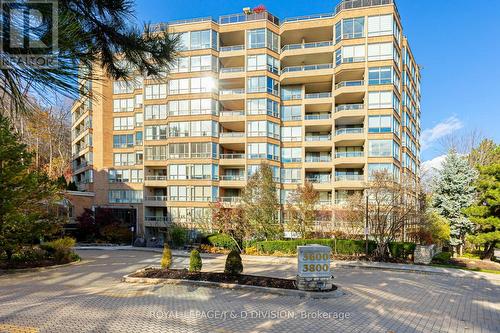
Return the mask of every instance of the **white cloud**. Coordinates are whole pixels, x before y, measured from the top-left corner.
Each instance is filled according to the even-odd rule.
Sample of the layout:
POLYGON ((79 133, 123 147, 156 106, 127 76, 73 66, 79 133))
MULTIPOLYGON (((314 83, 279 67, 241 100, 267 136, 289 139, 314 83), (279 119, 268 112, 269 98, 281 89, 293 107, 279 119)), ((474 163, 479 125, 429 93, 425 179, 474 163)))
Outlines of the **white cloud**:
POLYGON ((447 154, 443 154, 436 157, 430 160, 424 161, 421 165, 421 169, 422 173, 431 173, 434 171, 440 171, 442 168, 442 163, 445 159, 447 154))
POLYGON ((431 146, 437 140, 445 136, 450 134, 456 130, 463 128, 463 124, 459 118, 452 116, 437 124, 434 128, 426 129, 422 132, 421 137, 422 150, 425 150, 431 146))

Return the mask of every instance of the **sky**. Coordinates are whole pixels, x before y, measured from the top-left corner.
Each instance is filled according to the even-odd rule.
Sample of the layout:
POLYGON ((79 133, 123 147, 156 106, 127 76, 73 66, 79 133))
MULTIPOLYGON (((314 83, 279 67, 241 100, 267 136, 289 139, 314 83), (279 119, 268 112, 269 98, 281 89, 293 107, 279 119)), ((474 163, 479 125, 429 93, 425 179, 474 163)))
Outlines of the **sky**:
MULTIPOLYGON (((421 94, 421 127, 422 159, 429 166, 437 166, 443 158, 444 150, 441 139, 448 135, 466 135, 472 131, 478 131, 484 136, 500 142, 500 0, 396 0, 397 6, 402 20, 403 32, 408 38, 417 63, 422 67, 421 94)), ((196 0, 180 1, 158 0, 136 0, 136 15, 139 22, 158 23, 181 19, 241 13, 242 8, 264 4, 272 14, 282 18, 332 12, 338 1, 310 0, 279 0, 254 2, 237 0, 196 0)))

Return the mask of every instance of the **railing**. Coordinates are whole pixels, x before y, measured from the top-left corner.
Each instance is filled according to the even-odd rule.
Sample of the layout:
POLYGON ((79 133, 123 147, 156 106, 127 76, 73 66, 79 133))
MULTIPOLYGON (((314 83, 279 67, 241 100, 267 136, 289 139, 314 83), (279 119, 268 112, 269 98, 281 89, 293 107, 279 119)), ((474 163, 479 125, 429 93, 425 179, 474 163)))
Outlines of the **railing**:
POLYGON ((145 216, 144 220, 147 222, 170 222, 170 218, 167 216, 145 216))
POLYGON ((318 201, 318 205, 322 206, 331 205, 332 201, 331 199, 327 200, 320 200, 318 201))
POLYGON ((304 118, 306 120, 320 120, 329 119, 331 118, 331 114, 329 113, 321 113, 323 114, 318 114, 308 115, 306 114, 304 118))
POLYGON ((335 130, 335 135, 350 134, 358 134, 363 133, 363 129, 362 127, 360 128, 340 128, 335 130))
POLYGON ((244 22, 248 21, 261 20, 266 19, 274 24, 279 26, 279 19, 268 12, 259 12, 261 13, 245 14, 235 14, 220 16, 218 20, 219 24, 227 24, 244 22))
POLYGON ((336 175, 335 178, 336 181, 363 181, 364 179, 364 175, 360 174, 355 175, 355 174, 351 175, 336 175))
POLYGON ((209 21, 216 22, 212 17, 202 17, 200 18, 184 19, 180 20, 176 20, 165 23, 160 23, 152 25, 151 26, 152 31, 158 32, 162 31, 166 31, 170 25, 176 25, 183 24, 196 23, 209 21))
POLYGON ((244 137, 245 135, 245 133, 243 132, 221 132, 220 135, 220 137, 244 137))
POLYGON ((281 50, 281 52, 288 50, 304 49, 311 48, 321 47, 332 46, 334 42, 330 41, 325 41, 321 42, 315 42, 307 43, 293 44, 285 45, 281 50))
POLYGON ((295 22, 307 20, 319 19, 326 18, 330 18, 334 16, 334 14, 332 13, 326 13, 324 14, 318 14, 303 16, 293 17, 284 19, 283 23, 291 22, 295 22))
POLYGON ((243 181, 245 180, 245 176, 243 175, 222 175, 221 177, 220 175, 220 180, 223 181, 243 181))
POLYGON ((244 71, 244 67, 224 67, 220 69, 221 74, 222 73, 229 73, 242 72, 244 71))
POLYGON ((230 111, 222 110, 224 111, 220 111, 220 116, 223 117, 232 117, 243 116, 245 115, 245 111, 244 110, 230 111))
POLYGON ((247 113, 247 115, 267 115, 272 116, 278 118, 279 118, 279 112, 275 112, 271 110, 260 110, 250 111, 250 109, 247 113))
POLYGON ((220 197, 217 199, 221 202, 226 203, 237 203, 241 201, 241 197, 220 197))
POLYGON ((167 180, 167 176, 163 175, 156 175, 152 176, 145 176, 145 180, 148 181, 148 180, 151 181, 165 181, 167 180))
POLYGON ((282 74, 289 72, 295 72, 304 71, 315 70, 330 69, 334 66, 331 64, 316 64, 314 65, 292 66, 283 68, 281 71, 281 75, 282 74))
POLYGON ((331 181, 331 175, 319 175, 307 176, 306 174, 306 180, 312 183, 330 183, 331 181))
POLYGON ((335 112, 345 111, 350 110, 360 110, 364 108, 364 104, 360 103, 358 104, 341 104, 335 107, 335 112))
POLYGON ((302 141, 302 139, 299 135, 298 137, 281 137, 281 141, 288 142, 295 142, 302 141))
POLYGON ((350 152, 336 152, 335 154, 335 158, 347 158, 358 157, 362 157, 364 156, 364 152, 362 151, 354 151, 350 152))
POLYGON ((343 10, 345 10, 358 8, 365 7, 377 6, 384 5, 392 4, 395 2, 392 0, 343 0, 342 2, 335 7, 335 15, 343 10))
POLYGON ((301 183, 301 179, 300 178, 298 179, 286 178, 282 178, 280 183, 289 184, 301 183))
POLYGON ((154 156, 149 155, 145 157, 145 161, 162 161, 167 159, 167 155, 152 155, 154 156))
POLYGON ((244 94, 245 92, 244 88, 240 88, 238 89, 226 89, 220 90, 220 94, 223 95, 241 94, 244 94))
POLYGON ((298 121, 302 120, 302 116, 300 115, 296 116, 292 116, 282 117, 282 121, 298 121))
POLYGON ((84 168, 88 165, 90 164, 86 161, 84 161, 79 164, 73 166, 73 170, 74 172, 84 168))
POLYGON ((324 98, 329 98, 333 95, 332 94, 331 92, 322 92, 318 93, 306 93, 305 95, 305 99, 309 99, 324 98))
POLYGON ((344 87, 362 86, 364 83, 364 81, 362 80, 353 80, 351 81, 344 81, 340 82, 335 85, 335 89, 338 89, 344 87))
POLYGON ((282 157, 281 160, 283 163, 300 163, 302 160, 302 158, 298 157, 294 158, 290 158, 282 157))
POLYGON ((331 156, 306 156, 305 159, 306 162, 331 162, 331 156))
POLYGON ((228 52, 233 51, 244 50, 244 45, 236 45, 232 46, 221 46, 220 48, 220 52, 228 52))
POLYGON ((363 62, 365 61, 365 57, 343 57, 340 62, 337 62, 336 65, 338 65, 346 63, 350 63, 363 62))
POLYGON ((310 141, 308 142, 315 141, 327 141, 331 140, 331 135, 306 135, 305 137, 305 141, 310 141))
POLYGON ((220 159, 243 159, 245 158, 245 154, 243 153, 234 153, 232 154, 220 154, 220 159))
POLYGON ((145 196, 144 199, 146 201, 167 201, 168 196, 145 196))

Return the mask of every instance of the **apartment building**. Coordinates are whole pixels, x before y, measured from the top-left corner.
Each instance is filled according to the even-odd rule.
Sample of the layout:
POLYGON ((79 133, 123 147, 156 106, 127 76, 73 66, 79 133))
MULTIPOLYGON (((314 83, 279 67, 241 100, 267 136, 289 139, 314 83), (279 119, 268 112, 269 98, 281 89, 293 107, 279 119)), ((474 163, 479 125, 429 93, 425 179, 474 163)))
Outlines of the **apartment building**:
MULTIPOLYGON (((331 13, 298 17, 281 20, 266 11, 253 12, 210 18, 191 19, 156 25, 157 31, 180 34, 182 49, 177 60, 163 78, 138 77, 128 82, 105 79, 85 82, 94 99, 82 98, 73 106, 73 177, 81 190, 95 192, 93 207, 109 207, 135 217, 138 235, 160 238, 170 222, 183 223, 192 227, 209 215, 209 202, 220 201, 229 207, 237 204, 247 179, 264 162, 271 166, 279 189, 280 200, 284 204, 289 193, 306 180, 311 181, 320 195, 320 209, 332 211, 358 190, 362 192, 373 170, 387 169, 398 179, 409 174, 418 181, 420 158, 420 73, 402 29, 400 16, 393 0, 344 0, 331 13)), ((325 223, 334 228, 338 226, 334 216, 327 216, 325 223)))

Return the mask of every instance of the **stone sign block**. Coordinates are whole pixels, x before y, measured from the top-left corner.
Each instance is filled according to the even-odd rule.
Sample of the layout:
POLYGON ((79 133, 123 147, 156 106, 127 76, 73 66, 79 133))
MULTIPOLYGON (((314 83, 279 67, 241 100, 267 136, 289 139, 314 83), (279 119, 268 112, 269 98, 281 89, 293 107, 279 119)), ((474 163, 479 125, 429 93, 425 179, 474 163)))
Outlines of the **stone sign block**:
POLYGON ((330 263, 331 247, 313 244, 312 245, 300 246, 297 247, 298 259, 298 273, 297 277, 298 289, 315 291, 330 290, 332 287, 332 279, 330 267, 330 263))

